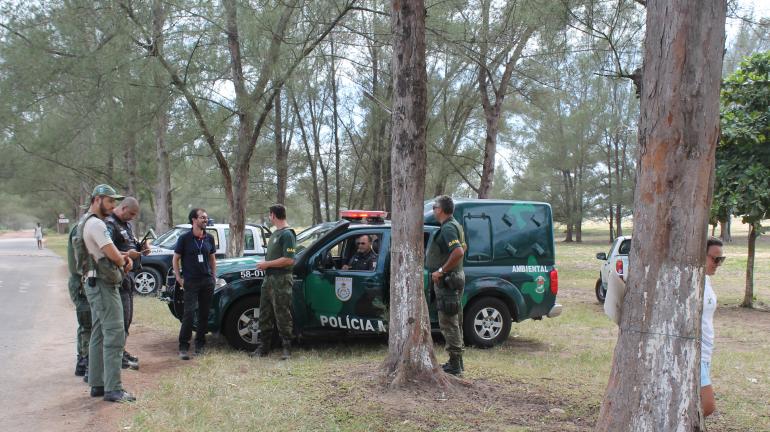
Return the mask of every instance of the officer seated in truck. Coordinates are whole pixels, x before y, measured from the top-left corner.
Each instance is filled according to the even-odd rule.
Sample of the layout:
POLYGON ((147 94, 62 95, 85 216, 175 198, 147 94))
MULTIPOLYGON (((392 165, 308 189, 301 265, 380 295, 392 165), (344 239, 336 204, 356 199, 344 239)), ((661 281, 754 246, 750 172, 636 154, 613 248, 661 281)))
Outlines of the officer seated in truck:
POLYGON ((356 252, 350 259, 347 264, 342 266, 342 270, 367 271, 375 271, 378 256, 372 247, 372 235, 365 234, 355 238, 356 252))

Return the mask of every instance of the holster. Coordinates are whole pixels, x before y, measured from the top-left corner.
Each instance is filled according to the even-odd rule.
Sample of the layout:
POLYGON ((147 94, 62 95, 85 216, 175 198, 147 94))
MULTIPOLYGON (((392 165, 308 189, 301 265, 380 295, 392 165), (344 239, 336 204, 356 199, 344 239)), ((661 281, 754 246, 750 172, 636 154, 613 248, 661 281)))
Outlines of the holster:
POLYGON ((434 287, 436 298, 436 308, 447 315, 454 315, 460 312, 461 306, 461 300, 460 296, 464 286, 464 274, 459 272, 451 272, 444 275, 434 287))

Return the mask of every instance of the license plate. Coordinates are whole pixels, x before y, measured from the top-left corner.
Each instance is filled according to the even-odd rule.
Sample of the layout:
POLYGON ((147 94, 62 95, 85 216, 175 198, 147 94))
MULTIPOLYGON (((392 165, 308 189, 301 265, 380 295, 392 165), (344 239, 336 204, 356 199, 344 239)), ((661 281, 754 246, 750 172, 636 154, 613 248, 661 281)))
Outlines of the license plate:
POLYGON ((249 270, 241 271, 241 279, 243 279, 264 278, 264 271, 262 270, 252 269, 254 270, 249 270))

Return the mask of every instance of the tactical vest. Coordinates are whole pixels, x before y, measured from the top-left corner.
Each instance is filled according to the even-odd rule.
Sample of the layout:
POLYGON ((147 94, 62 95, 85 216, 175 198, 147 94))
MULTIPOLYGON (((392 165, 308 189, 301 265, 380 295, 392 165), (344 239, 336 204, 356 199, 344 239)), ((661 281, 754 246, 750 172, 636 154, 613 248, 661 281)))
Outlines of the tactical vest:
POLYGON ((122 270, 106 257, 102 257, 98 261, 89 253, 84 240, 83 232, 86 221, 92 217, 98 217, 93 213, 89 212, 78 222, 77 229, 72 238, 72 245, 77 268, 84 277, 94 277, 105 280, 108 284, 117 284, 121 283, 124 276, 122 270))

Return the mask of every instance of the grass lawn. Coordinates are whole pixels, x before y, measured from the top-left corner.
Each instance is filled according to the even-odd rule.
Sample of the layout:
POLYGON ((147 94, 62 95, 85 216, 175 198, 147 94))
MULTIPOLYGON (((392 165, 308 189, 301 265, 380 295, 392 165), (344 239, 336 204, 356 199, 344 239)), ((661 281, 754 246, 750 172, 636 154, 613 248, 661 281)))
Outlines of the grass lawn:
MULTIPOLYGON (((256 360, 230 349, 221 337, 212 337, 210 354, 165 373, 154 387, 139 394, 139 400, 120 422, 121 428, 134 431, 210 431, 214 430, 355 431, 427 430, 434 431, 589 431, 595 424, 609 373, 618 329, 605 317, 593 291, 600 263, 594 255, 609 248, 604 230, 597 228, 584 230, 583 243, 557 243, 560 288, 559 299, 565 310, 559 318, 515 324, 507 343, 489 350, 467 349, 465 358, 466 376, 471 385, 443 393, 433 390, 385 391, 378 370, 386 355, 388 343, 383 339, 316 342, 299 347, 290 361, 283 362, 274 357, 256 360)), ((715 316, 716 343, 711 374, 717 396, 717 412, 705 423, 711 431, 770 431, 770 272, 770 239, 763 237, 758 240, 755 268, 756 311, 737 307, 743 297, 746 259, 746 228, 734 223, 734 242, 726 246, 727 261, 712 280, 720 303, 715 316)), ((168 333, 169 344, 174 344, 178 324, 162 303, 151 297, 137 299, 135 322, 168 333)), ((439 343, 434 346, 441 362, 447 357, 439 343)))

